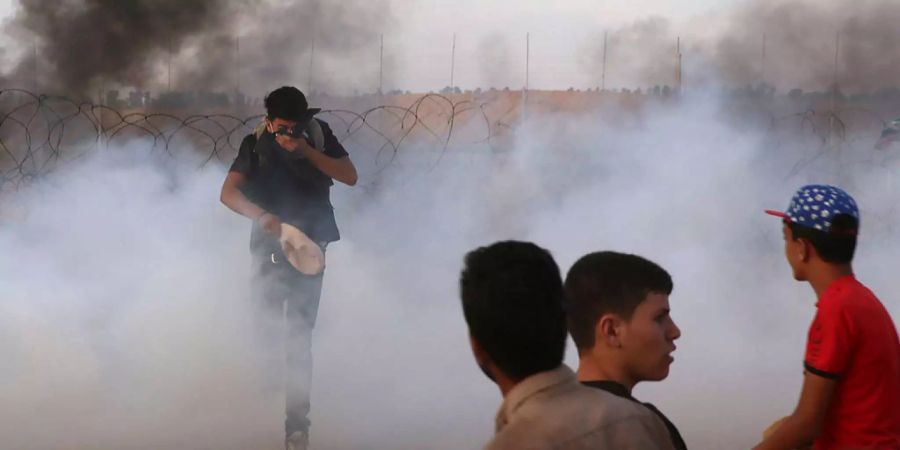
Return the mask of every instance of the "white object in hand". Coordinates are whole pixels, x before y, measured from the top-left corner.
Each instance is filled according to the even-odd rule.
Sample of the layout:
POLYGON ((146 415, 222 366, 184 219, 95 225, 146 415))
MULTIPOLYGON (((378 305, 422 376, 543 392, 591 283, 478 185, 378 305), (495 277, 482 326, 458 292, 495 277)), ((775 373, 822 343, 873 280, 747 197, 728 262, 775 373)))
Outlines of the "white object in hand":
POLYGON ((307 275, 318 275, 324 270, 325 264, 324 254, 320 247, 299 229, 286 223, 281 223, 281 229, 280 242, 284 255, 294 268, 300 272, 307 275))

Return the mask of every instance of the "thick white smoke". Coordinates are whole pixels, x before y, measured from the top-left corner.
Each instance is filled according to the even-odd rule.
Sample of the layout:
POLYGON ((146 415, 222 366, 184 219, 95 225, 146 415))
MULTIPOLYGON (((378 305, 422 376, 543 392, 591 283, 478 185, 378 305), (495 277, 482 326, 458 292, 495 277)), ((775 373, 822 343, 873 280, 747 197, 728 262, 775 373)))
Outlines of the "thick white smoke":
MULTIPOLYGON (((529 239, 553 251, 564 272, 580 255, 603 248, 634 252, 659 262, 674 276, 673 315, 683 333, 669 380, 637 387, 637 397, 657 404, 680 428, 690 448, 745 448, 753 444, 767 424, 790 411, 798 393, 805 332, 814 312, 814 295, 807 286, 793 281, 783 257, 779 222, 761 209, 785 207, 795 188, 807 182, 841 182, 863 205, 863 233, 857 259, 858 276, 878 293, 896 319, 900 313, 899 286, 890 263, 897 251, 898 191, 891 180, 898 161, 870 151, 871 142, 856 141, 839 147, 841 165, 832 152, 794 172, 794 163, 814 151, 808 140, 782 141, 778 151, 763 128, 727 124, 718 99, 697 94, 676 103, 646 105, 639 115, 624 111, 615 126, 598 115, 530 115, 509 149, 493 150, 483 145, 454 145, 435 166, 437 149, 410 142, 374 186, 334 189, 333 199, 344 240, 329 247, 329 261, 314 342, 315 365, 312 398, 312 444, 320 449, 477 448, 489 438, 500 394, 472 362, 457 293, 457 279, 464 252, 497 239, 529 239)), ((0 438, 5 449, 280 448, 282 406, 278 391, 270 385, 249 325, 249 224, 217 202, 225 166, 183 170, 141 156, 125 147, 68 167, 17 193, 26 214, 0 222, 0 405, 0 438)), ((350 155, 362 164, 373 155, 349 146, 350 155)), ((566 360, 576 364, 571 348, 566 360)))

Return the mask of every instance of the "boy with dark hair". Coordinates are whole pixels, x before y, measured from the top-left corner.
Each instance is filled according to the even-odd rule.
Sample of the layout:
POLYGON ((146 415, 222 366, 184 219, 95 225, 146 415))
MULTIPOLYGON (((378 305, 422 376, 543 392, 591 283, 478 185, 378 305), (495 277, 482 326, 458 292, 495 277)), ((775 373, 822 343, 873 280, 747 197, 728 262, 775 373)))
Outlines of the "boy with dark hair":
POLYGON ((853 198, 840 188, 827 185, 807 185, 797 191, 785 212, 766 210, 771 214, 782 218, 785 256, 796 280, 808 282, 818 297, 816 314, 808 333, 803 386, 797 406, 756 449, 793 449, 811 445, 816 449, 900 449, 900 341, 892 319, 877 297, 855 278, 851 264, 855 251, 860 221, 858 208, 853 198))
POLYGON ((672 449, 663 424, 646 409, 611 394, 581 386, 572 371, 563 364, 566 336, 565 314, 562 308, 563 288, 558 266, 547 251, 531 243, 508 241, 477 249, 467 254, 460 280, 460 290, 464 315, 469 328, 470 342, 476 361, 484 373, 497 384, 505 399, 496 417, 496 435, 486 449, 586 449, 672 449))
MULTIPOLYGON (((569 271, 565 282, 566 296, 564 301, 569 329, 579 353, 578 379, 585 385, 605 391, 639 404, 631 394, 634 386, 641 381, 659 381, 667 377, 675 348, 674 341, 680 337, 680 331, 670 316, 668 296, 672 293, 673 285, 670 275, 655 263, 636 255, 606 251, 588 254, 577 261, 569 271)), ((686 445, 673 423, 651 404, 643 403, 647 408, 658 416, 666 425, 673 445, 676 449, 686 449, 686 445)))

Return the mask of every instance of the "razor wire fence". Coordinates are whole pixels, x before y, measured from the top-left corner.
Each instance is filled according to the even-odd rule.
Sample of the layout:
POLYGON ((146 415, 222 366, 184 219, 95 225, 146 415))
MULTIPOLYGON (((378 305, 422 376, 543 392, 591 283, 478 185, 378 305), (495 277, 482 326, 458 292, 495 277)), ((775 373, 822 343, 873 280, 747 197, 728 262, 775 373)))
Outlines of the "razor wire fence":
MULTIPOLYGON (((119 109, 89 102, 79 102, 65 97, 38 94, 19 89, 2 89, 0 93, 0 189, 17 189, 26 183, 51 172, 66 162, 82 158, 92 153, 127 146, 142 148, 169 158, 181 159, 200 168, 216 162, 230 162, 237 153, 241 142, 263 119, 263 114, 241 116, 227 113, 180 115, 174 113, 119 109)), ((427 94, 418 98, 408 106, 376 105, 358 112, 347 109, 325 109, 318 115, 328 122, 339 141, 369 155, 370 169, 378 172, 389 165, 413 138, 418 145, 435 150, 437 161, 452 144, 493 146, 496 128, 505 126, 500 120, 491 121, 482 105, 469 100, 455 101, 440 94, 427 94)))
MULTIPOLYGON (((236 154, 241 141, 263 118, 263 114, 245 115, 223 113, 182 115, 168 112, 148 112, 141 109, 130 110, 16 89, 0 89, 0 192, 19 187, 60 167, 66 162, 82 158, 92 153, 131 145, 201 168, 210 164, 230 162, 236 154)), ((408 106, 376 103, 383 98, 375 98, 368 107, 362 102, 346 108, 326 109, 318 114, 330 124, 339 139, 369 175, 378 174, 392 164, 403 149, 427 150, 429 166, 433 168, 450 148, 495 150, 502 148, 524 118, 524 103, 511 92, 492 97, 455 99, 445 95, 433 93, 412 97, 408 106)), ((871 148, 874 137, 887 122, 885 114, 856 104, 825 110, 807 109, 798 113, 772 112, 763 107, 755 107, 752 111, 765 131, 768 145, 777 150, 790 147, 795 162, 788 175, 810 170, 840 171, 854 165, 885 167, 885 152, 847 152, 848 148, 871 148)), ((561 108, 550 101, 541 108, 540 100, 535 99, 534 110, 552 114, 561 108)), ((615 106, 616 102, 600 103, 593 107, 615 106)), ((610 94, 580 93, 585 96, 610 94)))
POLYGON ((773 113, 769 114, 768 136, 774 147, 783 150, 789 145, 795 160, 786 175, 790 177, 812 170, 824 170, 834 177, 844 173, 849 174, 860 168, 868 170, 887 167, 896 158, 893 151, 880 150, 876 148, 879 136, 885 126, 889 123, 887 116, 871 108, 849 105, 825 110, 808 109, 803 112, 777 115, 773 113))

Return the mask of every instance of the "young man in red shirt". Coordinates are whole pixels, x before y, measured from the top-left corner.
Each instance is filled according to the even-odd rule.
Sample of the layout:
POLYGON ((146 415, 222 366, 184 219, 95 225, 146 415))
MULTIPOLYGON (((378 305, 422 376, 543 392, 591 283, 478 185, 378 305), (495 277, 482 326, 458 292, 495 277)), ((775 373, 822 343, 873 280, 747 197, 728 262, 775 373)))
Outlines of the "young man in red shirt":
POLYGON ((900 340, 890 315, 875 295, 855 278, 851 264, 856 245, 860 221, 858 208, 853 198, 839 188, 826 185, 807 185, 797 191, 786 212, 765 211, 782 218, 786 257, 796 280, 809 282, 818 297, 817 312, 808 333, 803 387, 796 409, 756 449, 795 449, 811 445, 815 449, 900 449, 900 340))

